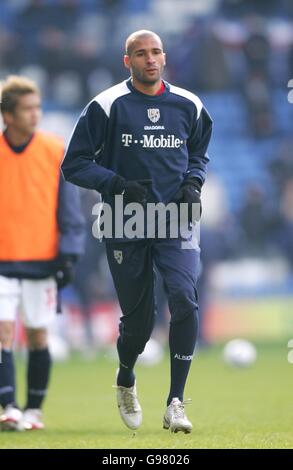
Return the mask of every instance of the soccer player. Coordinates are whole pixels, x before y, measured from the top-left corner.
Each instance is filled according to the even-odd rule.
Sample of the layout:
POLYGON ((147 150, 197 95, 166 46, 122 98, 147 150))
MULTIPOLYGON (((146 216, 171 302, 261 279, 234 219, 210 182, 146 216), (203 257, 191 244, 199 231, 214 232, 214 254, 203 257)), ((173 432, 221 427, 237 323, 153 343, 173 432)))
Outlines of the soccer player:
MULTIPOLYGON (((184 202, 191 210, 193 205, 200 204, 201 187, 204 183, 208 158, 207 149, 211 135, 212 121, 199 98, 190 92, 172 85, 161 79, 165 63, 165 55, 160 37, 151 31, 140 30, 127 37, 124 64, 131 74, 130 78, 97 95, 84 109, 75 128, 62 165, 63 174, 67 180, 86 188, 95 189, 102 194, 103 200, 115 208, 115 196, 123 195, 123 203, 141 203, 144 207, 151 202, 167 204, 171 201, 184 202)), ((122 420, 130 429, 137 429, 142 423, 142 411, 138 400, 134 368, 138 355, 142 353, 153 329, 155 313, 154 284, 154 267, 160 271, 167 294, 171 316, 169 338, 171 370, 171 382, 162 426, 173 431, 191 432, 192 426, 185 413, 183 393, 195 347, 198 327, 198 303, 196 285, 199 269, 199 248, 183 249, 182 236, 161 238, 156 235, 151 237, 123 238, 107 236, 106 243, 107 256, 122 312, 117 345, 120 364, 117 376, 117 401, 122 420)), ((188 210, 189 223, 195 222, 192 211, 188 210)))
POLYGON ((56 313, 57 284, 60 289, 71 280, 74 262, 83 249, 83 218, 81 214, 78 189, 60 178, 60 164, 64 154, 62 142, 55 137, 36 130, 41 116, 41 99, 39 90, 34 82, 22 76, 10 76, 1 85, 1 112, 5 128, 0 135, 0 185, 1 189, 0 208, 0 344, 1 348, 0 377, 0 403, 3 409, 0 419, 0 429, 5 430, 40 429, 44 427, 41 408, 47 391, 51 366, 47 330, 56 313), (27 399, 23 412, 17 405, 15 393, 15 375, 13 357, 14 323, 18 309, 20 309, 26 330, 28 346, 27 399))

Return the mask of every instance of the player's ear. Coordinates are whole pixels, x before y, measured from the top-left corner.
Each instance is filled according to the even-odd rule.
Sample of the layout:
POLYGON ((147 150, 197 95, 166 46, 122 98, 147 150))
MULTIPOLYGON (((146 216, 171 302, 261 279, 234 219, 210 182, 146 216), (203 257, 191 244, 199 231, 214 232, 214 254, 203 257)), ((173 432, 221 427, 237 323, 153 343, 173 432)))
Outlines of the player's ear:
POLYGON ((163 53, 164 59, 164 67, 166 64, 166 53, 163 53))
POLYGON ((125 54, 124 57, 124 66, 128 69, 130 69, 130 65, 129 56, 125 54))
POLYGON ((8 112, 4 112, 2 115, 2 118, 5 125, 8 126, 12 124, 14 120, 14 117, 12 113, 8 112))

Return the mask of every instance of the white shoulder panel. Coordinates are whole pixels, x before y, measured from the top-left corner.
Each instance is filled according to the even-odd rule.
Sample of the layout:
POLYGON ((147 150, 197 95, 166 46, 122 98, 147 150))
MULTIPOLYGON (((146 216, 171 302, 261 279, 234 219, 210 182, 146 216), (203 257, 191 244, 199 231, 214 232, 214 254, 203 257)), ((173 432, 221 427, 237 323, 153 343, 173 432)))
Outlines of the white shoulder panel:
POLYGON ((105 112, 108 117, 109 117, 112 105, 116 99, 131 92, 127 86, 126 81, 124 81, 102 92, 96 96, 93 100, 94 101, 98 102, 99 104, 105 112))
POLYGON ((170 84, 170 92, 177 95, 184 97, 194 103, 197 109, 197 119, 199 118, 203 105, 200 99, 194 94, 184 89, 170 84))

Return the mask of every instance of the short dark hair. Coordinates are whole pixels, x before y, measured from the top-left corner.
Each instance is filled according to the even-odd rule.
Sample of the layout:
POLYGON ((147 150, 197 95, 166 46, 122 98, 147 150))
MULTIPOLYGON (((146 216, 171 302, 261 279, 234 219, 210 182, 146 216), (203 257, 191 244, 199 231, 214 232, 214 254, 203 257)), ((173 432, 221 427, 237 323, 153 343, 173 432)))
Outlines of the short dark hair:
POLYGON ((6 112, 11 113, 15 111, 18 101, 19 97, 27 94, 34 93, 40 95, 40 91, 36 83, 26 77, 14 75, 9 75, 5 81, 1 83, 1 112, 2 114, 6 112))
POLYGON ((126 39, 125 46, 125 51, 126 55, 130 56, 133 50, 134 45, 137 40, 138 39, 142 37, 152 36, 157 38, 161 43, 162 46, 162 41, 160 37, 155 33, 149 30, 139 30, 134 32, 126 39))

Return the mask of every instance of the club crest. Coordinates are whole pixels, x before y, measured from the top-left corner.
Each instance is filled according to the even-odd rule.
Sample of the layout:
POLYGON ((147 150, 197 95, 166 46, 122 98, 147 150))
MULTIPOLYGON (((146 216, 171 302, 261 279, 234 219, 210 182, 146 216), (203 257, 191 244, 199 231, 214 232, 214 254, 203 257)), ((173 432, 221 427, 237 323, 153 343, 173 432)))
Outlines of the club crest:
POLYGON ((114 250, 114 257, 118 264, 121 264, 123 260, 123 254, 121 250, 114 250))
POLYGON ((149 118, 151 122, 156 123, 160 118, 160 110, 157 108, 150 108, 147 110, 148 118, 149 118))

